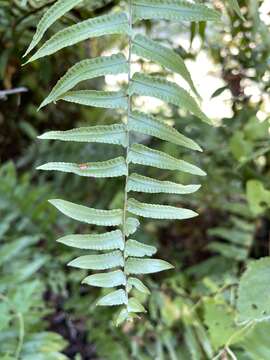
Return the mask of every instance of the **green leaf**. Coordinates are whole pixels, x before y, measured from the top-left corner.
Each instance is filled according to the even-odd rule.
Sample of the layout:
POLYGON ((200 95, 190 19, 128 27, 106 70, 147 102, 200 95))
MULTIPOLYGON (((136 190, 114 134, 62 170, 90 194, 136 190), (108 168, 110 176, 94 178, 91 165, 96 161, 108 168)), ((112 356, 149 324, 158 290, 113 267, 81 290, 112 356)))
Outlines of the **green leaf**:
POLYGON ((137 290, 142 293, 146 294, 150 294, 150 292, 148 288, 143 284, 141 280, 138 279, 133 277, 128 277, 128 281, 127 283, 129 292, 133 287, 137 290))
POLYGON ((160 43, 138 33, 133 40, 132 45, 132 52, 137 55, 149 60, 156 62, 162 66, 172 71, 172 72, 180 74, 187 82, 195 94, 200 98, 200 96, 197 91, 195 87, 190 74, 181 56, 174 51, 169 48, 162 45, 160 43))
POLYGON ((149 193, 158 193, 181 194, 188 194, 196 192, 202 185, 183 185, 168 181, 162 181, 147 177, 134 173, 129 176, 127 185, 127 189, 129 192, 131 191, 149 193))
POLYGON ((49 8, 45 13, 38 24, 36 32, 25 54, 24 53, 24 57, 28 55, 31 50, 36 47, 36 46, 40 41, 47 30, 53 23, 64 15, 80 3, 83 1, 81 0, 59 0, 51 6, 49 8))
POLYGON ((245 323, 251 321, 261 321, 270 319, 270 280, 269 282, 270 274, 270 257, 266 257, 255 261, 250 262, 247 269, 241 278, 238 293, 237 306, 239 314, 239 322, 245 323))
POLYGON ((185 90, 176 84, 168 81, 161 77, 154 76, 135 73, 129 85, 128 92, 130 96, 135 94, 139 95, 144 96, 154 97, 182 108, 186 109, 206 123, 211 124, 211 120, 201 111, 197 103, 191 95, 185 90))
POLYGON ((140 144, 135 144, 131 146, 127 159, 129 163, 138 164, 147 166, 156 167, 162 169, 173 170, 177 170, 200 176, 204 176, 207 174, 199 168, 185 161, 177 159, 163 152, 156 150, 150 148, 140 144))
POLYGON ((126 273, 133 274, 146 274, 159 272, 173 268, 173 266, 167 262, 163 260, 155 259, 150 259, 132 258, 128 258, 125 265, 125 269, 126 273))
POLYGON ((151 256, 157 252, 157 250, 154 246, 150 246, 139 242, 135 240, 130 239, 126 242, 125 251, 125 257, 130 257, 128 256, 137 257, 151 256))
POLYGON ((43 165, 37 168, 39 170, 47 170, 51 171, 55 170, 67 173, 72 173, 81 176, 99 178, 109 178, 122 176, 127 175, 128 172, 126 163, 124 157, 120 157, 106 161, 91 163, 78 164, 70 163, 57 162, 49 163, 43 165))
POLYGON ((239 19, 240 17, 242 21, 246 21, 242 14, 237 0, 227 0, 229 4, 231 7, 239 17, 239 19))
POLYGON ((270 191, 265 189, 263 183, 258 180, 252 179, 247 181, 246 190, 247 199, 249 207, 251 211, 254 215, 259 215, 264 213, 270 206, 270 191))
POLYGON ((52 102, 56 101, 60 97, 78 84, 79 82, 106 75, 110 75, 124 73, 128 73, 128 65, 125 56, 122 54, 117 54, 107 57, 99 57, 97 58, 84 60, 76 64, 68 70, 66 74, 59 80, 52 90, 48 97, 44 100, 40 106, 41 108, 52 102))
POLYGON ((124 231, 126 236, 128 237, 136 232, 140 224, 139 220, 133 217, 128 217, 126 221, 125 227, 124 231))
POLYGON ((183 0, 133 0, 132 4, 133 6, 133 11, 134 21, 146 19, 162 19, 176 21, 187 21, 191 22, 206 21, 214 21, 219 20, 220 16, 218 12, 207 7, 201 4, 193 4, 187 1, 183 0))
POLYGON ((170 206, 151 204, 146 203, 142 203, 134 199, 128 199, 128 211, 136 215, 149 218, 158 219, 178 219, 180 220, 192 218, 198 215, 197 213, 191 210, 187 209, 170 206))
POLYGON ((68 263, 68 267, 69 266, 82 269, 97 270, 104 270, 120 266, 123 267, 124 265, 124 260, 121 251, 114 251, 114 252, 98 255, 97 254, 93 255, 87 255, 81 256, 75 259, 68 263))
POLYGON ((113 14, 105 15, 83 21, 77 24, 68 27, 60 31, 51 37, 27 62, 28 63, 34 61, 38 59, 52 54, 64 48, 75 44, 93 37, 99 37, 104 35, 117 34, 129 33, 129 26, 128 19, 125 13, 115 13, 113 14))
POLYGON ((128 304, 127 309, 128 307, 128 312, 135 313, 139 313, 146 312, 145 308, 143 306, 136 298, 133 297, 128 299, 128 304))
POLYGON ((122 290, 117 290, 112 292, 107 295, 106 295, 99 300, 96 305, 99 306, 115 306, 125 304, 129 303, 128 302, 127 296, 124 290, 120 289, 122 290))
POLYGON ((69 102, 88 106, 105 108, 116 109, 120 108, 127 109, 128 103, 127 97, 124 91, 115 91, 111 92, 107 91, 83 90, 78 91, 72 91, 68 92, 59 98, 59 100, 63 100, 69 102))
POLYGON ((149 115, 136 111, 135 111, 130 114, 128 125, 129 130, 134 131, 153 136, 160 139, 191 149, 199 151, 202 151, 201 147, 196 143, 192 140, 178 132, 176 129, 168 125, 159 119, 149 115))
POLYGON ((45 133, 39 137, 39 139, 68 141, 79 142, 89 142, 104 143, 120 145, 127 147, 127 138, 126 129, 125 125, 121 124, 114 124, 112 125, 106 125, 86 127, 77 128, 69 130, 63 131, 50 131, 45 133))
POLYGON ((90 224, 109 226, 120 225, 122 222, 122 209, 112 210, 99 210, 80 205, 67 201, 59 199, 53 199, 48 201, 54 206, 61 212, 67 216, 73 219, 90 224))
POLYGON ((115 270, 117 271, 110 272, 91 275, 85 278, 82 282, 84 284, 97 287, 109 288, 118 286, 122 285, 126 285, 126 277, 124 273, 120 270, 115 270))
POLYGON ((72 247, 81 249, 96 250, 112 250, 117 249, 124 250, 124 245, 123 234, 119 229, 114 231, 108 232, 100 234, 88 234, 84 235, 76 234, 68 235, 60 238, 57 241, 65 245, 72 247))

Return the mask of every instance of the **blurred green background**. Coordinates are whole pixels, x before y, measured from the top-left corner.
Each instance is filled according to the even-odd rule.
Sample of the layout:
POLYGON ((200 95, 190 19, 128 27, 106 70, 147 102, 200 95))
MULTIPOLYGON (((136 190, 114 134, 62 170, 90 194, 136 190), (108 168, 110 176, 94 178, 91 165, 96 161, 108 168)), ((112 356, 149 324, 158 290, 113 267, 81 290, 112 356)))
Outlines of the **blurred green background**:
MULTIPOLYGON (((59 77, 78 60, 125 48, 125 40, 118 36, 88 41, 71 49, 65 49, 49 58, 22 68, 22 56, 33 35, 37 23, 51 1, 45 0, 0 0, 0 7, 0 280, 0 358, 7 360, 107 359, 208 360, 220 353, 220 359, 231 359, 230 350, 240 360, 270 360, 269 322, 263 322, 253 327, 244 340, 230 340, 230 349, 222 351, 235 331, 237 284, 249 260, 269 256, 270 204, 270 157, 269 126, 270 104, 270 0, 240 0, 239 4, 245 21, 231 10, 231 1, 211 0, 212 5, 222 12, 222 23, 213 25, 199 24, 168 24, 163 22, 145 23, 141 26, 155 39, 162 39, 183 56, 202 97, 202 108, 214 122, 213 128, 203 124, 180 109, 147 99, 140 99, 141 103, 154 113, 162 112, 167 121, 200 144, 205 151, 198 155, 148 137, 138 138, 145 144, 154 144, 156 148, 165 149, 175 156, 195 162, 208 173, 200 190, 196 195, 182 196, 160 195, 160 203, 183 204, 198 211, 200 216, 194 219, 180 222, 152 221, 143 223, 139 236, 158 245, 159 257, 171 261, 176 270, 146 278, 146 283, 153 292, 147 302, 148 313, 139 320, 116 329, 113 322, 113 310, 94 307, 95 299, 100 295, 99 290, 80 285, 86 272, 67 268, 65 264, 76 256, 76 251, 56 243, 55 238, 77 231, 84 231, 85 227, 58 214, 46 201, 51 198, 57 197, 99 208, 112 208, 122 204, 123 180, 95 180, 57 173, 44 174, 35 170, 37 166, 49 161, 77 161, 104 160, 116 155, 118 150, 111 146, 72 144, 39 141, 36 136, 47 130, 64 130, 79 126, 114 123, 121 119, 122 113, 82 107, 60 102, 40 112, 35 110, 59 77), (26 93, 8 94, 9 90, 25 87, 26 93)), ((86 0, 83 7, 77 8, 52 28, 56 30, 85 18, 103 14, 124 3, 116 0, 86 0)), ((117 85, 112 77, 90 81, 91 89, 112 88, 117 85)), ((162 70, 154 65, 136 63, 144 71, 159 74, 162 70)), ((193 178, 174 173, 174 181, 186 183, 193 178)), ((145 201, 154 201, 155 196, 147 195, 145 201)), ((166 180, 170 174, 163 171, 161 177, 166 180)))

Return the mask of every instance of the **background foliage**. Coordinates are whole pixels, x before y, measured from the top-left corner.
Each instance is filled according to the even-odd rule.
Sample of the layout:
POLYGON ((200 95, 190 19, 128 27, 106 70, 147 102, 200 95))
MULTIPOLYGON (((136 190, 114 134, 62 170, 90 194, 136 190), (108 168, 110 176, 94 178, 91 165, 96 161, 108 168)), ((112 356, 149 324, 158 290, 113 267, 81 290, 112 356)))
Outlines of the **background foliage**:
MULTIPOLYGON (((140 234, 156 244, 162 257, 175 265, 175 271, 148 278, 147 285, 153 290, 148 305, 149 313, 140 320, 115 329, 109 310, 95 308, 94 300, 100 293, 78 284, 85 275, 84 271, 71 271, 64 266, 77 252, 55 243, 56 236, 80 230, 75 223, 57 214, 45 200, 61 194, 71 197, 74 202, 88 202, 97 207, 115 206, 121 202, 121 185, 118 180, 111 181, 109 187, 102 181, 92 181, 62 174, 36 174, 35 167, 52 159, 75 161, 79 154, 82 162, 89 160, 89 154, 102 161, 112 149, 102 146, 47 143, 37 141, 36 136, 48 129, 62 130, 86 124, 108 124, 113 122, 113 113, 92 108, 87 109, 72 105, 49 106, 45 111, 37 113, 36 109, 57 78, 79 58, 96 55, 108 48, 126 46, 118 36, 100 41, 93 40, 77 47, 76 53, 65 50, 49 59, 21 68, 22 56, 29 42, 38 19, 50 1, 1 0, 0 8, 0 90, 6 90, 25 86, 29 91, 18 95, 0 96, 0 157, 1 161, 0 180, 0 263, 1 269, 0 292, 0 357, 4 359, 145 359, 212 359, 217 355, 224 359, 263 360, 270 358, 268 339, 270 324, 268 320, 270 306, 265 299, 269 298, 269 259, 252 261, 269 255, 269 217, 270 195, 269 170, 269 95, 270 79, 269 66, 270 44, 267 1, 251 0, 238 1, 246 21, 241 20, 229 5, 234 1, 213 1, 214 5, 223 12, 224 23, 210 29, 203 24, 168 28, 162 23, 144 24, 157 37, 168 37, 179 53, 197 68, 203 52, 209 60, 213 71, 220 80, 213 95, 212 104, 220 98, 226 103, 227 110, 224 114, 214 106, 216 126, 212 128, 196 123, 192 117, 178 113, 176 108, 162 108, 165 116, 180 130, 188 134, 206 150, 198 159, 202 168, 208 173, 202 188, 196 195, 181 199, 187 205, 198 209, 200 216, 193 220, 171 223, 167 222, 147 223, 140 234), (254 274, 261 280, 262 285, 259 299, 254 274), (239 288, 239 280, 247 266, 248 270, 243 277, 239 288), (188 47, 180 46, 182 39, 188 47)), ((91 16, 102 14, 117 5, 120 1, 85 1, 86 7, 74 10, 57 28, 91 16)), ((172 153, 187 160, 192 156, 172 146, 172 153)), ((178 204, 178 197, 162 195, 161 201, 178 204)), ((103 82, 95 81, 90 85, 98 90, 103 82)), ((208 92, 206 83, 202 83, 202 90, 208 92)), ((165 145, 154 140, 161 150, 165 145)), ((147 145, 151 139, 145 137, 144 141, 147 145)))

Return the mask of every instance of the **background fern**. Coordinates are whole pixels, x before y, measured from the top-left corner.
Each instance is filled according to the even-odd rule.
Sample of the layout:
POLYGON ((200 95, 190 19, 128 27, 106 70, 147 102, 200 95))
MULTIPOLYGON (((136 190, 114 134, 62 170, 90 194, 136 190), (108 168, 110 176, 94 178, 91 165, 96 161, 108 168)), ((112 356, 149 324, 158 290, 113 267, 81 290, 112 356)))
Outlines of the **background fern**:
MULTIPOLYGON (((127 13, 117 12, 86 20, 59 31, 43 44, 30 58, 28 62, 50 55, 64 48, 75 44, 88 38, 114 34, 124 34, 128 40, 128 60, 121 54, 81 61, 73 66, 59 81, 41 105, 43 107, 51 102, 62 100, 88 106, 126 110, 126 123, 117 125, 76 129, 63 132, 51 132, 44 134, 40 138, 67 141, 101 142, 121 145, 126 148, 126 156, 104 162, 79 164, 69 163, 50 163, 40 166, 40 170, 54 170, 92 177, 104 177, 125 176, 124 201, 122 209, 104 210, 90 208, 63 200, 53 200, 49 202, 64 214, 76 220, 90 224, 105 226, 120 226, 121 231, 114 242, 112 232, 93 235, 69 235, 67 240, 59 240, 68 245, 84 249, 105 250, 116 250, 102 255, 84 255, 70 262, 69 266, 91 270, 105 270, 115 268, 120 270, 89 276, 83 283, 100 287, 123 287, 107 294, 98 301, 96 305, 125 305, 119 314, 117 324, 145 310, 139 300, 131 295, 133 285, 139 290, 145 289, 144 284, 138 285, 139 279, 131 277, 133 275, 153 273, 172 268, 170 264, 163 260, 146 258, 155 254, 156 249, 133 239, 128 240, 129 236, 135 233, 140 223, 133 215, 157 219, 187 219, 198 215, 193 211, 188 209, 156 204, 144 203, 130 197, 128 193, 133 191, 145 193, 181 193, 188 188, 191 193, 197 190, 198 186, 176 184, 160 181, 131 172, 132 164, 148 166, 164 169, 183 171, 194 175, 205 176, 205 172, 194 165, 182 160, 177 159, 168 154, 131 142, 130 132, 137 131, 186 147, 201 151, 199 145, 160 120, 141 112, 135 111, 133 97, 138 95, 154 97, 187 110, 207 123, 211 122, 200 109, 195 99, 185 90, 178 85, 163 78, 139 73, 132 74, 132 55, 134 54, 158 63, 169 70, 178 72, 188 83, 197 97, 198 95, 187 68, 179 55, 145 36, 139 35, 135 36, 134 26, 138 21, 148 19, 161 19, 175 21, 210 21, 219 19, 219 13, 201 4, 191 4, 185 1, 163 0, 159 1, 145 0, 128 1, 127 13), (96 77, 122 73, 127 73, 127 87, 115 92, 89 90, 72 90, 79 82, 96 77)), ((37 31, 25 55, 32 51, 40 41, 47 30, 55 21, 81 2, 77 0, 59 0, 49 8, 37 26, 37 31)))

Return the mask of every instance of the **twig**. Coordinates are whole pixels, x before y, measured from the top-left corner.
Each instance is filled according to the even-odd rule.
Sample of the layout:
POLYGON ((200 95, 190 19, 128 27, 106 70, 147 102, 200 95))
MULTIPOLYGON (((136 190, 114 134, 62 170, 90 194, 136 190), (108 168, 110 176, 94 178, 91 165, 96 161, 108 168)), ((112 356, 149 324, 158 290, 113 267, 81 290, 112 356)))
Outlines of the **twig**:
POLYGON ((7 90, 0 90, 0 99, 5 99, 7 96, 21 93, 28 92, 28 89, 24 87, 20 87, 18 88, 7 90))

